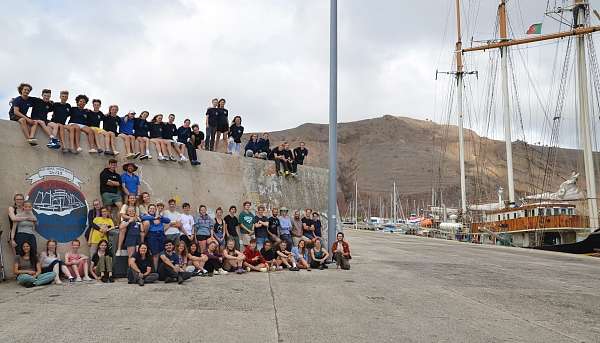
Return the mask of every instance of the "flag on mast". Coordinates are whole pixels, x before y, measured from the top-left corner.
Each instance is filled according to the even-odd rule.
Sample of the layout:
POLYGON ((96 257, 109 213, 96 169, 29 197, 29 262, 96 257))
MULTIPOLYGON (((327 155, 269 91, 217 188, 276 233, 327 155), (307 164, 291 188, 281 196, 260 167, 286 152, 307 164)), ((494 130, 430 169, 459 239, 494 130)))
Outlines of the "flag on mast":
POLYGON ((537 24, 532 24, 528 29, 526 33, 527 34, 541 34, 542 24, 543 23, 535 23, 537 24))

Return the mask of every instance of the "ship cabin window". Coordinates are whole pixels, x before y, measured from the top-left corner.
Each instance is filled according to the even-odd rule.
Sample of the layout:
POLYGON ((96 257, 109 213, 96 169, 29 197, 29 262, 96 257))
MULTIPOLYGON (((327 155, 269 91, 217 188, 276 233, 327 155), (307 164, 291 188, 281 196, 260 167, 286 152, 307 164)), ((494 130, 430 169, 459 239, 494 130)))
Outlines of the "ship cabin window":
POLYGON ((529 216, 529 210, 525 210, 524 212, 524 216, 527 217, 529 216))
POLYGON ((547 208, 546 210, 546 214, 544 215, 548 216, 552 216, 552 210, 551 208, 547 208))
POLYGON ((498 221, 502 220, 501 219, 501 215, 498 215, 498 221))
POLYGON ((544 216, 544 208, 538 208, 538 216, 544 216))
POLYGON ((573 208, 569 208, 568 211, 568 215, 574 215, 574 211, 573 208))
POLYGON ((513 218, 516 219, 518 215, 516 214, 518 213, 513 213, 513 218))
POLYGON ((556 216, 560 215, 560 208, 554 208, 554 215, 556 216))
POLYGON ((560 209, 561 215, 565 215, 567 214, 567 210, 566 208, 562 208, 560 209))

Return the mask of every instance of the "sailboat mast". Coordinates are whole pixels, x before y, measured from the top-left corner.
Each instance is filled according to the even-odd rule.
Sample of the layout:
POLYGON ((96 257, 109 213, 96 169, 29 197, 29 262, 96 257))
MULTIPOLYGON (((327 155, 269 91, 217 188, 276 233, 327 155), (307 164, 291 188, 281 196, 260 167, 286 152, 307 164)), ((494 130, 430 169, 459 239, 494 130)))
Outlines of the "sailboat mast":
POLYGON ((355 229, 359 228, 358 227, 358 188, 357 181, 355 181, 355 202, 354 213, 355 229))
MULTIPOLYGON (((508 46, 500 47, 501 59, 501 79, 503 111, 503 116, 504 136, 506 148, 507 174, 508 180, 509 200, 511 205, 515 203, 514 177, 513 170, 512 138, 511 129, 512 129, 510 109, 510 105, 508 79, 508 46)), ((500 41, 508 41, 507 26, 506 1, 502 0, 498 8, 499 28, 500 41)))
POLYGON ((396 188, 396 184, 394 180, 393 187, 393 221, 395 225, 397 222, 397 199, 396 188))
POLYGON ((461 207, 464 214, 467 209, 466 204, 466 187, 464 142, 463 123, 463 96, 464 80, 462 56, 462 45, 461 22, 461 15, 460 0, 456 0, 457 33, 456 51, 455 52, 457 72, 456 70, 457 90, 457 109, 459 132, 459 152, 460 174, 461 196, 461 207))
MULTIPOLYGON (((583 146, 586 180, 589 217, 591 233, 598 228, 598 208, 596 198, 597 195, 596 190, 594 165, 593 160, 592 139, 589 116, 588 87, 586 59, 585 36, 580 34, 576 39, 577 49, 577 75, 579 95, 580 125, 580 132, 581 142, 583 146)), ((586 3, 582 0, 575 0, 574 19, 574 27, 585 27, 586 23, 586 11, 589 10, 586 3)))

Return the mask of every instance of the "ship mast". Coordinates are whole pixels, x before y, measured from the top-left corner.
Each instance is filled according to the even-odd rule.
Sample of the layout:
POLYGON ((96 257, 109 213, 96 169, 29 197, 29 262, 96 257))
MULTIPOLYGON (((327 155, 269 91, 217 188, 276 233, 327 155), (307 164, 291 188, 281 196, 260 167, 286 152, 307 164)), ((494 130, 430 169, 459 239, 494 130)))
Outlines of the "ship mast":
POLYGON ((457 38, 455 55, 456 59, 456 67, 457 95, 457 109, 459 132, 459 152, 460 174, 461 196, 461 207, 463 215, 466 214, 467 209, 466 202, 466 185, 464 147, 463 118, 463 96, 464 80, 462 56, 462 45, 461 22, 461 17, 460 0, 456 0, 457 32, 457 38))

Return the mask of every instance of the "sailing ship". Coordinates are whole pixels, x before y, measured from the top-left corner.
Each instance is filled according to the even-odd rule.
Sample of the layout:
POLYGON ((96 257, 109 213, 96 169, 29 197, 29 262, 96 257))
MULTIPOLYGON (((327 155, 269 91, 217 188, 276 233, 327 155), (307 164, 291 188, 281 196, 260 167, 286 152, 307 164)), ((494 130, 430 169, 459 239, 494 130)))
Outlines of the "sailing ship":
MULTIPOLYGON (((462 46, 460 0, 456 0, 457 38, 455 53, 456 71, 451 72, 456 78, 456 95, 459 130, 459 155, 461 186, 461 221, 465 222, 469 239, 483 243, 499 243, 522 247, 535 247, 550 250, 580 253, 591 253, 600 248, 597 197, 592 145, 593 141, 588 82, 587 57, 589 53, 593 82, 598 82, 598 70, 591 34, 600 30, 600 26, 590 26, 590 5, 583 0, 575 0, 567 6, 558 7, 552 13, 559 13, 564 22, 563 12, 572 14, 567 30, 550 34, 535 32, 535 36, 512 39, 508 35, 506 0, 500 1, 497 14, 498 38, 481 45, 466 48, 462 46), (556 193, 544 192, 517 199, 515 193, 511 129, 511 109, 508 72, 509 47, 563 38, 568 39, 567 57, 570 52, 571 42, 575 41, 579 129, 578 133, 584 156, 586 191, 582 193, 577 186, 578 175, 575 171, 560 187, 556 193), (463 129, 463 100, 464 77, 475 72, 465 70, 463 63, 463 54, 496 49, 500 51, 500 69, 502 96, 502 106, 507 172, 508 199, 503 199, 503 189, 499 188, 499 202, 480 205, 468 205, 466 195, 465 159, 463 129)), ((558 99, 557 112, 554 117, 554 124, 560 122, 560 113, 564 104, 564 98, 558 99)), ((561 77, 560 89, 564 91, 568 77, 561 77)), ((565 62, 567 72, 569 62, 566 58, 565 62)), ((594 13, 600 20, 600 14, 594 13)))
POLYGON ((63 189, 51 189, 47 191, 41 191, 37 193, 33 202, 33 206, 36 212, 48 215, 55 215, 64 216, 69 214, 74 210, 82 208, 86 206, 76 195, 70 193, 63 189))

